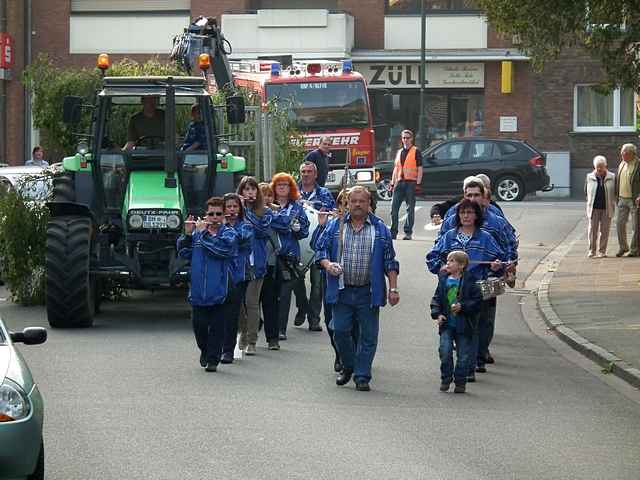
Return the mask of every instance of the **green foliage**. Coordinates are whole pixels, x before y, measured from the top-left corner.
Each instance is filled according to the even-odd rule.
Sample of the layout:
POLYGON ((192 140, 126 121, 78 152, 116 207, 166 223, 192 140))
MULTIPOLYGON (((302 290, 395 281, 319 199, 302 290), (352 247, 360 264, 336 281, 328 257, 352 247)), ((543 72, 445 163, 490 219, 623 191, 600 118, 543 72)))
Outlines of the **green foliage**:
POLYGON ((19 192, 23 189, 19 186, 34 180, 26 177, 20 180, 17 190, 11 189, 0 196, 0 241, 1 275, 11 293, 12 300, 24 305, 44 304, 45 257, 46 249, 46 229, 49 213, 47 208, 43 202, 26 200, 19 192))
POLYGON ((522 43, 521 49, 530 56, 535 67, 541 71, 547 61, 556 59, 563 51, 576 47, 583 49, 602 64, 605 77, 602 87, 609 90, 618 85, 640 91, 640 10, 637 2, 629 0, 581 0, 577 1, 561 0, 478 0, 479 6, 486 10, 489 22, 500 32, 510 35, 518 35, 522 43))
MULTIPOLYGON (((98 68, 60 67, 42 53, 25 71, 23 77, 24 84, 34 95, 33 110, 32 110, 34 126, 43 130, 43 146, 49 154, 49 159, 56 161, 74 151, 77 143, 77 138, 73 136, 73 132, 87 133, 90 129, 91 111, 87 110, 83 116, 81 124, 75 127, 73 131, 63 121, 63 98, 68 95, 81 96, 87 105, 95 104, 95 96, 101 87, 102 75, 98 68)), ((110 76, 141 76, 145 75, 168 76, 180 76, 185 75, 175 63, 164 63, 155 58, 142 63, 126 58, 113 64, 106 74, 110 76)), ((114 127, 113 138, 123 139, 126 135, 126 119, 132 112, 139 111, 139 107, 130 106, 126 108, 123 106, 114 112, 113 123, 114 127)), ((182 114, 182 122, 176 125, 184 127, 188 118, 188 114, 182 114)))

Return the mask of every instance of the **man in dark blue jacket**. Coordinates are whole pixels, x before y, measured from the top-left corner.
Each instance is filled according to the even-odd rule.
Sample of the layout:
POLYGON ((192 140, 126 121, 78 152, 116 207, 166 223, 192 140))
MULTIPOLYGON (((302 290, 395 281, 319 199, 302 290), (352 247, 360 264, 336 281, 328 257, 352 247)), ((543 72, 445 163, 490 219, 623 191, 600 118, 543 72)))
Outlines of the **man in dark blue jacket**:
POLYGON ((316 260, 327 272, 326 302, 332 305, 332 323, 334 338, 344 368, 335 381, 338 386, 348 384, 353 374, 357 391, 370 391, 371 368, 377 347, 379 324, 379 308, 387 302, 387 290, 386 275, 389 285, 388 301, 393 307, 400 299, 397 284, 399 265, 395 258, 391 233, 382 220, 370 213, 370 194, 366 188, 357 185, 351 189, 348 202, 349 208, 341 227, 340 219, 331 220, 318 239, 316 260), (358 342, 355 346, 351 334, 354 325, 358 325, 360 330, 358 342))
POLYGON ((318 174, 317 182, 321 187, 325 186, 329 170, 330 148, 330 138, 326 136, 321 137, 319 146, 317 149, 310 152, 304 157, 304 162, 310 162, 316 165, 318 174))
POLYGON ((190 215, 185 224, 185 234, 180 236, 177 241, 178 256, 190 260, 191 266, 189 301, 192 306, 192 319, 195 338, 200 351, 200 365, 210 372, 215 372, 221 357, 224 331, 224 319, 230 314, 229 310, 232 306, 227 300, 231 278, 231 263, 238 253, 238 234, 234 228, 223 224, 224 215, 222 198, 213 197, 207 201, 206 220, 200 219, 196 220, 190 215))

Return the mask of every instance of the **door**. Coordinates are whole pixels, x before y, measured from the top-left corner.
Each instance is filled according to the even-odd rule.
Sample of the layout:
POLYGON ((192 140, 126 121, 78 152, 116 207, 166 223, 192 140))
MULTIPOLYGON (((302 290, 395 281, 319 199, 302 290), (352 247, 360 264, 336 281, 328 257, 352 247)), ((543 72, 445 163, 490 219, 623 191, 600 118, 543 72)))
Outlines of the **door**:
POLYGON ((431 148, 423 153, 423 193, 427 195, 435 193, 461 193, 461 186, 462 182, 458 180, 460 176, 457 172, 461 164, 465 159, 468 142, 462 141, 448 141, 431 148))
POLYGON ((467 154, 460 164, 456 174, 456 181, 461 191, 463 182, 466 177, 483 173, 492 178, 494 177, 493 173, 497 171, 501 168, 501 154, 495 142, 483 140, 469 141, 467 154))

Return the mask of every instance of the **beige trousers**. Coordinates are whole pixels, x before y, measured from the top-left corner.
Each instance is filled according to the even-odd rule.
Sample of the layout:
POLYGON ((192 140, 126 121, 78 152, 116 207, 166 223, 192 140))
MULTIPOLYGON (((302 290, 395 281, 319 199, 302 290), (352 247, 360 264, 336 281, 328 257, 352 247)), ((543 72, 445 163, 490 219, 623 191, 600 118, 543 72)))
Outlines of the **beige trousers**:
POLYGON ((260 317, 260 294, 263 282, 263 278, 251 280, 247 287, 244 304, 241 307, 239 317, 240 346, 243 347, 249 344, 256 344, 258 336, 259 323, 260 317))
POLYGON ((633 200, 620 198, 618 201, 617 224, 617 232, 619 247, 621 251, 629 251, 633 254, 638 254, 638 247, 637 243, 638 235, 638 209, 633 200), (630 249, 627 239, 627 224, 629 215, 631 215, 632 231, 632 235, 630 249))
POLYGON ((589 251, 594 255, 596 254, 596 250, 598 246, 598 233, 600 237, 598 251, 602 254, 606 254, 607 246, 611 223, 611 219, 607 214, 606 209, 593 209, 591 217, 588 226, 589 251))

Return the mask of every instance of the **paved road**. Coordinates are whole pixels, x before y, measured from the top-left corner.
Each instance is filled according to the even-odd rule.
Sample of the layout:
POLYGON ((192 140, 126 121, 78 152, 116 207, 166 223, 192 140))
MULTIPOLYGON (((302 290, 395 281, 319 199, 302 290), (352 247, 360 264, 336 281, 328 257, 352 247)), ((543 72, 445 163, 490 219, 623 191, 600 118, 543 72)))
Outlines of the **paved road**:
MULTIPOLYGON (((46 345, 22 348, 46 398, 47 479, 52 480, 93 479, 194 479, 211 478, 278 479, 488 479, 638 479, 640 470, 640 403, 620 393, 601 378, 567 360, 531 331, 521 316, 521 302, 530 305, 534 296, 504 295, 499 304, 497 333, 492 350, 498 363, 463 395, 443 394, 438 391, 437 333, 426 317, 426 306, 435 286, 434 276, 425 274, 424 256, 434 237, 423 229, 430 204, 421 202, 414 242, 396 242, 401 266, 401 305, 383 311, 381 340, 370 393, 335 387, 327 336, 294 327, 280 352, 269 352, 260 344, 257 356, 208 374, 199 368, 187 310, 177 299, 147 295, 106 307, 93 329, 69 331, 52 330, 46 345)), ((521 273, 526 273, 573 228, 582 212, 582 203, 528 202, 504 207, 521 233, 521 273)), ((0 312, 12 327, 47 324, 42 308, 22 308, 0 302, 0 312)), ((381 205, 379 214, 388 219, 388 205, 381 205)))

